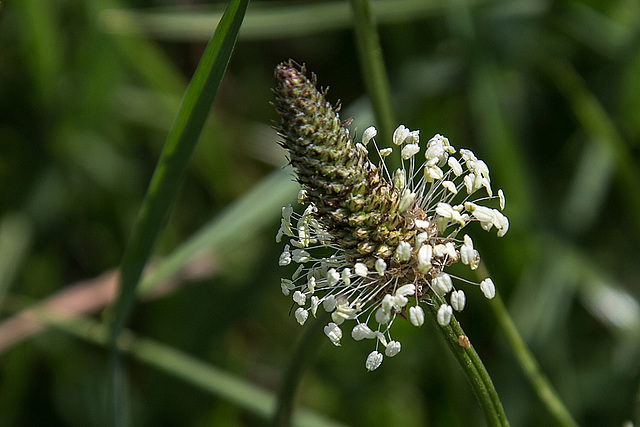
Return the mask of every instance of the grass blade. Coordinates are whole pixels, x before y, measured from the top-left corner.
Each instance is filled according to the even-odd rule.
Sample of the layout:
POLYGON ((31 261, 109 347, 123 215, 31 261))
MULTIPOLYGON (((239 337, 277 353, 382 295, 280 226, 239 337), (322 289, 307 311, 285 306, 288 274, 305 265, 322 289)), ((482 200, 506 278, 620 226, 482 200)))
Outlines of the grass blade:
POLYGON ((120 376, 119 363, 117 355, 116 341, 127 320, 135 298, 142 271, 150 255, 154 243, 167 218, 172 204, 186 170, 189 159, 195 147, 218 90, 229 60, 248 4, 248 0, 235 0, 229 5, 206 49, 186 92, 179 112, 170 131, 141 207, 122 261, 119 294, 111 314, 110 340, 112 344, 113 377, 114 385, 109 406, 109 414, 113 424, 126 424, 126 419, 117 417, 126 417, 125 411, 120 410, 121 397, 118 384, 120 376))

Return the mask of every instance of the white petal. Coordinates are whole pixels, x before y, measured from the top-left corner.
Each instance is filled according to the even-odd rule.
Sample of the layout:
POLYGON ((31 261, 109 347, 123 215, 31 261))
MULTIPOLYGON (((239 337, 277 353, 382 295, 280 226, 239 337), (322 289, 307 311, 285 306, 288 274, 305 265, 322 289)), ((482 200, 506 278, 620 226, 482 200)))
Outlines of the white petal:
POLYGON ((279 265, 281 266, 285 266, 290 264, 292 259, 291 254, 288 249, 289 249, 289 245, 286 245, 285 248, 279 259, 279 265))
POLYGON ((377 131, 375 127, 371 126, 364 130, 362 138, 362 144, 366 146, 372 138, 373 138, 377 135, 377 131))
POLYGON ((418 144, 407 144, 402 148, 401 155, 402 159, 406 160, 416 155, 420 150, 420 148, 418 144))
POLYGON ((376 337, 376 335, 373 330, 372 330, 365 324, 359 322, 353 329, 351 334, 353 339, 357 341, 364 339, 372 339, 376 337))
POLYGON ((425 316, 424 311, 421 306, 414 306, 409 308, 409 318, 412 324, 417 327, 422 326, 424 323, 425 316))
POLYGON ((487 299, 491 299, 495 297, 495 286, 491 278, 485 278, 480 284, 481 291, 482 291, 484 295, 487 299))
POLYGON ((297 304, 301 306, 305 305, 306 301, 306 295, 303 293, 299 291, 295 291, 293 295, 293 299, 297 304))
POLYGON ((343 281, 346 286, 349 286, 351 282, 350 278, 351 274, 351 270, 348 268, 346 268, 342 270, 341 276, 343 281))
POLYGON ((305 263, 310 260, 310 254, 306 251, 300 249, 296 249, 292 251, 293 257, 292 256, 293 261, 300 264, 305 263))
POLYGON ((377 322, 382 325, 383 324, 387 324, 390 320, 390 313, 384 311, 381 306, 376 312, 375 316, 376 322, 377 322))
POLYGON ((368 154, 368 149, 361 143, 356 143, 356 148, 364 154, 368 154))
POLYGON ((335 268, 331 268, 327 273, 327 282, 328 286, 333 286, 338 283, 340 279, 340 275, 336 270, 335 268))
POLYGON ((368 269, 366 265, 363 263, 356 263, 354 267, 355 273, 357 275, 362 277, 366 277, 368 273, 368 269))
POLYGON ((331 295, 327 297, 326 297, 323 302, 323 308, 327 313, 331 312, 335 309, 336 305, 336 301, 335 296, 331 295))
POLYGON ((382 157, 386 157, 392 153, 393 149, 391 148, 384 148, 380 150, 380 156, 382 157))
POLYGON ((500 210, 504 210, 505 206, 505 202, 506 202, 504 194, 502 189, 499 189, 498 192, 499 201, 500 205, 500 210))
POLYGON ((438 323, 442 326, 445 326, 449 324, 451 320, 452 314, 453 312, 452 307, 446 304, 442 304, 438 310, 437 315, 437 319, 438 323))
POLYGON ((432 284, 433 291, 437 294, 441 296, 449 292, 453 288, 451 277, 446 273, 441 272, 433 279, 432 284))
POLYGON ((431 261, 433 249, 432 249, 431 245, 424 245, 420 247, 417 255, 418 261, 418 268, 421 273, 426 274, 432 267, 431 261))
POLYGON ((395 188, 399 190, 403 190, 405 188, 406 184, 406 173, 404 169, 399 168, 394 172, 393 177, 393 183, 395 188))
POLYGON ((453 309, 457 311, 462 311, 464 308, 466 301, 466 297, 463 291, 464 290, 453 291, 450 298, 453 309))
POLYGON ((372 351, 368 356, 366 360, 365 366, 368 371, 372 371, 378 368, 381 364, 383 359, 383 355, 377 351, 372 351))
POLYGON ((378 258, 375 263, 375 268, 379 275, 382 276, 383 276, 386 270, 387 266, 386 262, 382 259, 378 258))
POLYGON ((316 317, 317 309, 319 305, 319 298, 316 296, 312 296, 311 299, 311 312, 314 317, 316 317))
POLYGON ((396 296, 400 295, 404 296, 408 296, 416 294, 415 293, 415 285, 413 284, 406 284, 397 289, 395 293, 396 296))
POLYGON ((454 172, 455 176, 460 176, 463 172, 462 167, 456 158, 452 157, 449 157, 448 162, 448 164, 452 171, 454 172))
POLYGON ((408 261, 411 257, 411 249, 412 249, 410 244, 404 241, 401 241, 398 245, 397 249, 396 250, 396 255, 399 261, 404 262, 404 261, 408 261))
POLYGON ((401 343, 397 341, 394 340, 389 342, 385 351, 385 355, 389 357, 392 357, 398 354, 401 350, 401 343))
MULTIPOLYGON (((415 226, 420 229, 427 229, 431 223, 427 220, 423 220, 415 219, 414 222, 415 226)), ((420 243, 416 242, 416 246, 419 246, 419 244, 420 243)))
POLYGON ((442 179, 444 175, 443 171, 437 166, 433 165, 429 165, 427 164, 424 169, 424 176, 427 182, 433 182, 433 181, 442 179))
POLYGON ((315 292, 316 284, 316 278, 313 276, 312 276, 308 279, 307 286, 309 292, 313 294, 315 292))
POLYGON ((393 136, 393 143, 396 145, 400 145, 404 142, 406 138, 410 136, 410 131, 403 125, 401 125, 394 131, 393 136))
POLYGON ((429 240, 429 234, 426 232, 421 232, 416 238, 416 247, 420 247, 423 243, 429 240))
POLYGON ((395 301, 393 296, 389 294, 386 294, 382 300, 380 307, 384 313, 390 313, 391 310, 394 306, 395 301))
POLYGON ((295 286, 291 280, 282 278, 281 281, 281 289, 284 295, 288 296, 290 292, 295 286))
POLYGON ((332 322, 328 324, 328 325, 324 327, 324 332, 331 341, 335 346, 340 346, 340 340, 342 337, 342 331, 339 326, 332 322))
POLYGON ((416 197, 416 194, 412 192, 408 189, 405 189, 399 203, 398 210, 399 213, 402 213, 411 207, 411 206, 414 202, 416 197))
POLYGON ((458 191, 455 184, 451 181, 444 181, 440 184, 451 193, 453 194, 457 194, 459 192, 458 191))
POLYGON ((297 308, 294 314, 294 315, 296 319, 300 325, 304 325, 308 317, 308 311, 300 307, 298 308, 297 308))

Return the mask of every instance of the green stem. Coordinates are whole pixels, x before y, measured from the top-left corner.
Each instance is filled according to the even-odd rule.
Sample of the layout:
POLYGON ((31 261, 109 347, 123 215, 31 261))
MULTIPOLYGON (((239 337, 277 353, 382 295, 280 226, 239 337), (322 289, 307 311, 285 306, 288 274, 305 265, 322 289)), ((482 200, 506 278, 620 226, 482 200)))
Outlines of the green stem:
POLYGON ((273 426, 290 426, 293 410, 293 403, 297 386, 304 370, 308 366, 309 360, 311 355, 315 354, 314 349, 320 345, 320 339, 322 335, 323 328, 326 324, 329 318, 329 314, 321 310, 318 318, 316 318, 305 327, 303 334, 294 352, 291 360, 284 375, 283 382, 278 397, 277 406, 273 421, 273 426))
MULTIPOLYGON (((539 398, 556 421, 557 425, 565 427, 577 427, 578 425, 569 412, 548 379, 542 371, 539 365, 519 333, 504 304, 500 296, 497 294, 491 301, 490 306, 497 321, 511 349, 526 377, 534 389, 539 398)), ((488 278, 488 273, 485 267, 481 264, 478 272, 488 278)))
POLYGON ((391 144, 393 130, 396 122, 391 96, 389 81, 383 59, 382 51, 371 8, 371 0, 350 0, 354 16, 354 25, 355 35, 362 73, 366 88, 372 103, 378 128, 383 144, 391 144))
POLYGON ((446 343, 456 358, 464 372, 477 398, 485 417, 486 421, 489 426, 509 426, 503 407, 490 377, 479 356, 472 346, 467 348, 461 344, 460 339, 466 335, 455 318, 453 316, 449 325, 443 327, 437 323, 437 316, 438 306, 427 304, 428 311, 431 318, 442 335, 446 343))

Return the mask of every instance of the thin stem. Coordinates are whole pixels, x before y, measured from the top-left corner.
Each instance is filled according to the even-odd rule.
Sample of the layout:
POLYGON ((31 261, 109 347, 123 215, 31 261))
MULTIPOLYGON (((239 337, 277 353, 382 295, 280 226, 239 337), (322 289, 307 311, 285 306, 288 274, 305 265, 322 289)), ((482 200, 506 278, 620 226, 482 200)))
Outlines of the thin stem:
POLYGON ((372 103, 382 145, 390 144, 392 134, 396 121, 391 96, 389 81, 383 59, 382 51, 371 8, 371 0, 350 0, 354 16, 354 25, 355 35, 362 73, 366 88, 372 103))
POLYGON ((490 377, 479 356, 470 343, 467 349, 464 341, 466 335, 453 315, 449 324, 443 327, 437 323, 437 306, 428 304, 427 307, 431 318, 442 335, 446 343, 456 358, 464 372, 477 398, 485 417, 487 424, 491 426, 510 426, 500 400, 490 377))
POLYGON ((323 328, 329 318, 329 314, 321 310, 318 318, 316 318, 305 327, 303 335, 300 339, 285 373, 282 385, 278 395, 277 408, 273 420, 273 426, 290 426, 293 409, 293 403, 297 386, 304 370, 308 366, 309 360, 311 355, 315 354, 313 349, 318 347, 323 328))
MULTIPOLYGON (((569 412, 546 376, 542 371, 536 360, 519 333, 504 304, 500 296, 497 293, 489 305, 491 308, 499 326, 503 333, 517 361, 534 390, 543 404, 555 420, 559 426, 570 427, 577 427, 578 425, 569 412)), ((481 264, 478 272, 488 278, 488 273, 485 267, 481 264)))

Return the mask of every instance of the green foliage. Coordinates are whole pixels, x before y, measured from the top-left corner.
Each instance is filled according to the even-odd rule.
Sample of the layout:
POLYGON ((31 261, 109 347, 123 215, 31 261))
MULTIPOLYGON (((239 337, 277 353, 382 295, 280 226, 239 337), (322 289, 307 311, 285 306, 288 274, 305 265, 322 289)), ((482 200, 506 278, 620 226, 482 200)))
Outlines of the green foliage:
MULTIPOLYGON (((501 240, 475 233, 473 237, 516 324, 547 376, 580 425, 620 425, 639 416, 640 305, 640 219, 638 181, 640 118, 640 7, 636 1, 493 1, 374 0, 371 15, 377 23, 397 119, 426 137, 440 132, 458 146, 471 148, 491 166, 494 184, 505 189, 511 231, 501 240)), ((89 299, 67 298, 60 305, 90 307, 94 322, 62 323, 54 307, 44 305, 58 291, 107 282, 106 272, 119 267, 145 193, 183 94, 227 3, 186 11, 173 2, 43 1, 2 2, 0 52, 0 328, 0 425, 103 425, 108 373, 103 296, 96 292, 89 299), (40 306, 38 318, 56 328, 30 329, 14 314, 30 305, 40 306)), ((348 1, 256 2, 249 7, 231 62, 165 227, 151 227, 158 235, 149 270, 143 278, 124 346, 129 420, 133 425, 260 425, 275 411, 274 400, 302 329, 288 313, 290 301, 279 292, 279 279, 292 273, 276 266, 281 247, 274 242, 280 206, 295 199, 296 187, 290 180, 291 170, 277 171, 286 161, 270 123, 277 117, 270 106, 273 68, 288 57, 304 63, 331 87, 329 102, 343 101, 342 118, 353 117, 357 135, 374 122, 374 111, 365 94, 370 71, 359 66, 348 1), (222 383, 215 373, 237 382, 222 383)), ((433 325, 414 328, 399 319, 396 333, 403 343, 402 359, 388 359, 374 374, 365 372, 363 361, 369 350, 347 339, 339 349, 321 340, 297 389, 300 420, 358 425, 483 425, 482 414, 465 379, 433 325)), ((468 291, 469 307, 457 317, 491 375, 512 426, 550 425, 551 419, 523 374, 482 296, 468 291)))

